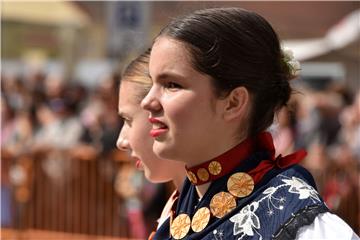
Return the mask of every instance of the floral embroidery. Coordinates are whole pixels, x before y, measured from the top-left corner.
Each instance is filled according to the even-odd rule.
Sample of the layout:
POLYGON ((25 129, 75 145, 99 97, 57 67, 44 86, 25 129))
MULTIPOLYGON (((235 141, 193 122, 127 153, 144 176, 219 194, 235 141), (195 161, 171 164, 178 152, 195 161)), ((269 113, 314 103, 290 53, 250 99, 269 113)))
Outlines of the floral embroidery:
POLYGON ((256 212, 259 207, 260 203, 265 201, 268 208, 267 213, 266 211, 268 217, 273 217, 271 216, 276 215, 275 211, 282 211, 284 208, 284 203, 286 202, 286 198, 283 196, 275 196, 279 189, 286 187, 289 187, 288 192, 293 194, 297 194, 299 199, 302 200, 310 198, 314 202, 321 202, 321 201, 317 192, 314 188, 301 179, 296 177, 290 177, 282 175, 278 175, 281 179, 284 184, 282 184, 265 189, 262 193, 264 196, 260 199, 251 203, 242 208, 239 213, 230 218, 230 221, 234 223, 233 236, 240 235, 238 240, 240 240, 247 236, 254 236, 255 232, 259 237, 259 239, 263 239, 263 236, 256 230, 261 228, 261 223, 258 216, 257 217, 256 212))
POLYGON ((282 181, 289 185, 290 185, 290 187, 289 192, 299 194, 299 199, 306 199, 310 197, 314 202, 315 198, 317 201, 320 201, 316 190, 311 186, 301 179, 300 178, 292 177, 292 179, 283 179, 282 181))
POLYGON ((258 217, 255 213, 255 212, 259 206, 259 202, 254 202, 251 204, 246 206, 237 214, 230 218, 230 222, 234 222, 234 235, 243 234, 237 239, 242 239, 242 237, 247 236, 254 236, 254 230, 260 237, 260 239, 262 239, 261 235, 254 229, 260 229, 260 222, 258 217))
POLYGON ((224 235, 223 230, 219 230, 219 232, 216 228, 214 231, 213 229, 213 234, 215 238, 215 240, 224 240, 223 237, 224 235))

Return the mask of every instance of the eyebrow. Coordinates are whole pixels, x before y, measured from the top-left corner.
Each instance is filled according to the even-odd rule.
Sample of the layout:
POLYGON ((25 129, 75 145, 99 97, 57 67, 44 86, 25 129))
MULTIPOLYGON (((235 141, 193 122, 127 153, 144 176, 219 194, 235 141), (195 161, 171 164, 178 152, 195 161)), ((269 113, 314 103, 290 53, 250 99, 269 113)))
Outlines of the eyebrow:
POLYGON ((185 79, 185 76, 175 73, 171 72, 164 72, 160 74, 157 77, 157 79, 161 80, 165 80, 169 78, 175 78, 180 80, 185 79))
POLYGON ((145 74, 145 76, 150 78, 151 80, 152 78, 150 74, 148 70, 145 74))
POLYGON ((130 118, 130 116, 122 111, 120 110, 118 113, 119 116, 124 119, 129 118, 130 118))

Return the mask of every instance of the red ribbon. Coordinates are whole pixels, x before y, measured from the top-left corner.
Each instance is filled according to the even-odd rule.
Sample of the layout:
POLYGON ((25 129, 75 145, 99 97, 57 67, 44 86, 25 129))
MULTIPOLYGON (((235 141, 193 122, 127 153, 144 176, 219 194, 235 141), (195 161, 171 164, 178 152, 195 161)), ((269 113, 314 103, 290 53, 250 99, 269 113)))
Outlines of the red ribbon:
POLYGON ((274 167, 282 169, 298 163, 307 155, 306 151, 302 149, 286 156, 282 157, 281 153, 276 159, 275 156, 275 150, 272 137, 270 133, 266 133, 268 134, 261 135, 258 142, 260 148, 268 151, 270 155, 270 159, 265 160, 261 161, 259 165, 255 168, 249 171, 248 174, 252 176, 255 184, 259 182, 266 173, 274 167))
POLYGON ((286 168, 294 164, 296 164, 300 162, 307 154, 305 150, 300 150, 298 151, 284 157, 283 158, 280 154, 277 158, 270 160, 265 160, 261 161, 259 165, 254 169, 253 169, 247 173, 252 176, 253 179, 255 184, 259 182, 266 173, 273 168, 276 167, 281 169, 286 168))

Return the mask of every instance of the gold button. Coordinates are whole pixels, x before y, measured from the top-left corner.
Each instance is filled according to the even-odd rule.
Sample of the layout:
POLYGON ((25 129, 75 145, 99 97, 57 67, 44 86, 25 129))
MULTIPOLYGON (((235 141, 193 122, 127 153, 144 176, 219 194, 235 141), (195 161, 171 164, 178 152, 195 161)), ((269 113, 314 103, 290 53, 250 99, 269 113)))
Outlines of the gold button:
POLYGON ((186 236, 190 229, 190 223, 191 225, 190 217, 186 214, 181 214, 177 216, 172 223, 170 228, 170 232, 173 238, 176 239, 181 239, 185 237, 186 236))
POLYGON ((252 193, 252 192, 254 188, 254 182, 252 178, 249 174, 241 172, 233 174, 229 179, 228 178, 227 185, 228 190, 233 196, 238 197, 243 197, 247 196, 252 193))
POLYGON ((198 168, 197 174, 198 178, 202 181, 205 182, 209 179, 209 175, 208 171, 204 168, 200 168, 199 170, 198 168))
POLYGON ((197 179, 195 174, 193 172, 189 171, 187 171, 187 176, 190 181, 194 184, 198 183, 197 182, 197 179))
POLYGON ((209 165, 208 167, 209 171, 212 175, 216 175, 220 174, 220 173, 222 169, 221 165, 220 163, 216 161, 212 161, 209 165))
POLYGON ((195 213, 192 220, 191 227, 194 232, 199 232, 203 230, 207 225, 209 223, 210 217, 210 210, 206 207, 202 207, 195 213))
POLYGON ((236 205, 236 201, 234 195, 233 197, 230 193, 224 192, 220 192, 216 194, 215 194, 211 200, 210 204, 210 208, 211 212, 215 217, 220 218, 221 218, 234 209, 235 209, 236 205))

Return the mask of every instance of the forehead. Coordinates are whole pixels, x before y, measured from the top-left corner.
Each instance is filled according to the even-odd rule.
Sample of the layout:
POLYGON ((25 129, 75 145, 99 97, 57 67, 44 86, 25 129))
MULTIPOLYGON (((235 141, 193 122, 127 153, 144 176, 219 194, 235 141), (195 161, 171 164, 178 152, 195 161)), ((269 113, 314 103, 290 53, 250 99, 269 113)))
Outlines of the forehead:
POLYGON ((170 72, 186 74, 187 73, 195 72, 191 64, 191 56, 185 44, 181 42, 171 38, 167 37, 159 37, 155 42, 152 48, 149 65, 150 73, 154 79, 154 75, 156 75, 165 72, 170 72))
POLYGON ((141 96, 144 91, 145 87, 144 85, 139 83, 128 81, 122 81, 120 85, 119 96, 119 108, 128 105, 140 105, 140 101, 139 97, 141 96))

